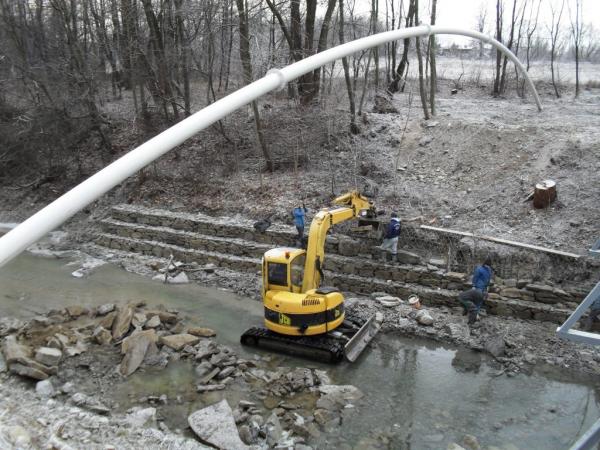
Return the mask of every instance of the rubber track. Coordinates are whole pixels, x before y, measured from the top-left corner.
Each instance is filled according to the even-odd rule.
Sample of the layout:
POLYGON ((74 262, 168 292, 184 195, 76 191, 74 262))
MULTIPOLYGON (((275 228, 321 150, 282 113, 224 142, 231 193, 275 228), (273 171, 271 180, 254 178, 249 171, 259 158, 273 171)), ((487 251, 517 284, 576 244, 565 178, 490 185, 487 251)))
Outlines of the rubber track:
MULTIPOLYGON (((289 336, 273 332, 265 328, 257 327, 252 327, 242 334, 240 340, 241 344, 258 348, 273 349, 277 351, 295 356, 301 356, 326 362, 337 363, 344 359, 344 351, 345 341, 338 338, 326 335, 308 336, 303 337, 289 336)), ((367 321, 357 316, 350 315, 346 314, 345 322, 349 322, 359 328, 367 321)), ((351 333, 344 333, 349 339, 357 330, 353 330, 351 333)), ((342 324, 337 330, 341 331, 347 328, 342 324)))

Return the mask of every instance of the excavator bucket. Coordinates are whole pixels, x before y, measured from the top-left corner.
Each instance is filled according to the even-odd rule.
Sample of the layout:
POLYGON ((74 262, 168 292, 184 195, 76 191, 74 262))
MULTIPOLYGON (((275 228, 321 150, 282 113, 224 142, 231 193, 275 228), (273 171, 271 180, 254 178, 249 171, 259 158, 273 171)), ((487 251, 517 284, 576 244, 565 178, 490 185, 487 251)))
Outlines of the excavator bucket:
POLYGON ((378 312, 367 320, 347 343, 344 348, 344 355, 347 361, 353 362, 357 359, 367 346, 377 334, 381 327, 383 319, 383 314, 378 312))

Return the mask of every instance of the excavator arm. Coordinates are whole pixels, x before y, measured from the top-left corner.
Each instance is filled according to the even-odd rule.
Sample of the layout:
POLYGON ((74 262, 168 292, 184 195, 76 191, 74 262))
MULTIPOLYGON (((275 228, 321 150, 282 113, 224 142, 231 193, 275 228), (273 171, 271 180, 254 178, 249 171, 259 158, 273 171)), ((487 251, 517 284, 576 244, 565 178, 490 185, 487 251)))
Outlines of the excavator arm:
POLYGON ((319 288, 322 277, 322 272, 325 256, 325 244, 327 233, 332 226, 339 223, 362 216, 371 216, 374 212, 373 205, 369 200, 357 192, 353 191, 336 198, 333 202, 335 206, 320 210, 314 217, 309 230, 307 249, 302 288, 302 292, 306 292, 311 289, 319 288))

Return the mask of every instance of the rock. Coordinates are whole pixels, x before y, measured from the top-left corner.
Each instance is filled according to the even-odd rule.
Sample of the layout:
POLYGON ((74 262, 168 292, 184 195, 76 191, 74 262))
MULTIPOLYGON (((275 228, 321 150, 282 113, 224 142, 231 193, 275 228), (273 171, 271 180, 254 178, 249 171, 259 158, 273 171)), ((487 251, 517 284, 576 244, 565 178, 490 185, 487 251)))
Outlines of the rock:
POLYGON ((110 411, 110 409, 95 399, 91 397, 81 393, 76 393, 72 395, 71 399, 74 404, 78 406, 83 407, 93 412, 100 414, 108 414, 110 411))
POLYGON ((361 251, 361 246, 360 242, 350 238, 344 236, 340 236, 338 246, 338 254, 345 256, 349 256, 354 257, 359 255, 361 251))
POLYGON ((178 315, 174 313, 160 310, 147 310, 145 311, 147 319, 148 318, 152 317, 150 316, 158 315, 162 323, 175 324, 178 320, 178 315))
POLYGON ((414 265, 422 263, 421 262, 421 258, 419 255, 406 251, 402 250, 398 250, 397 255, 397 260, 399 263, 406 264, 414 265))
POLYGON ((60 362, 62 358, 62 353, 59 349, 44 347, 40 347, 35 354, 35 360, 47 366, 57 366, 60 362))
POLYGON ((205 384, 209 382, 212 379, 222 370, 217 367, 216 367, 208 373, 199 380, 200 385, 201 384, 205 384))
POLYGON ((241 441, 234 419, 232 410, 226 400, 223 400, 218 403, 194 412, 188 418, 188 422, 190 426, 202 442, 218 448, 232 450, 245 450, 249 447, 241 441))
POLYGON ((65 308, 67 312, 68 315, 73 319, 77 318, 89 312, 88 309, 78 305, 73 305, 65 308))
POLYGON ((161 324, 160 318, 157 314, 149 318, 144 325, 144 328, 148 329, 149 328, 156 328, 160 326, 161 324))
POLYGON ((266 396, 263 401, 264 405, 267 409, 273 409, 277 407, 279 403, 279 399, 277 397, 271 396, 266 396))
POLYGON ((505 354, 506 346, 503 336, 499 335, 494 335, 487 338, 485 342, 485 350, 495 357, 500 357, 505 354))
POLYGON ((125 355, 119 367, 119 372, 124 376, 129 376, 140 366, 144 359, 149 346, 152 343, 159 341, 154 329, 149 330, 139 331, 124 339, 121 348, 121 353, 125 355))
POLYGON ((455 443, 452 443, 447 446, 447 450, 466 450, 461 446, 455 443))
POLYGON ((101 326, 106 329, 111 330, 113 326, 115 319, 117 315, 117 311, 114 311, 109 313, 105 316, 99 321, 98 325, 101 326))
POLYGON ((266 441, 269 447, 273 447, 282 439, 283 435, 283 430, 280 422, 278 416, 274 413, 272 413, 267 420, 265 424, 266 441))
POLYGON ((431 135, 425 135, 419 140, 418 145, 424 147, 422 146, 426 146, 432 142, 433 138, 431 135))
POLYGON ((315 420, 319 425, 323 426, 327 423, 332 420, 336 417, 333 412, 330 411, 325 409, 316 409, 313 415, 315 420))
POLYGON ((112 328, 112 336, 115 341, 122 339, 126 335, 129 330, 133 316, 134 310, 130 305, 126 305, 117 311, 117 315, 114 321, 112 328))
POLYGON ((362 392, 354 386, 350 385, 322 385, 318 387, 321 395, 316 404, 317 408, 326 409, 332 411, 342 409, 346 404, 357 401, 359 399, 363 396, 362 392))
POLYGON ((176 351, 183 349, 187 345, 194 345, 198 343, 200 339, 196 336, 190 334, 184 333, 182 334, 176 334, 168 336, 164 336, 160 338, 160 343, 169 347, 176 351))
POLYGON ((9 365, 14 362, 23 363, 29 359, 32 353, 32 349, 28 346, 24 345, 18 343, 15 335, 8 335, 4 340, 2 349, 5 357, 6 361, 9 365))
POLYGON ((462 445, 468 450, 480 450, 481 448, 479 443, 476 437, 468 434, 463 437, 462 445))
POLYGON ((416 319, 419 324, 428 326, 433 325, 434 321, 433 317, 430 314, 427 310, 419 310, 416 314, 416 319))
MULTIPOLYGON (((169 284, 186 284, 190 282, 188 277, 186 273, 185 272, 181 272, 175 276, 168 276, 166 282, 169 284)), ((162 278, 164 281, 164 276, 162 278)))
POLYGON ((107 345, 111 343, 112 339, 112 335, 110 331, 100 326, 98 326, 94 331, 92 335, 92 336, 96 342, 100 345, 107 345))
POLYGON ((238 404, 239 408, 243 409, 247 409, 251 408, 256 407, 256 403, 244 400, 240 400, 238 404))
POLYGON ((146 317, 147 316, 143 313, 135 313, 133 316, 131 323, 134 327, 139 328, 143 327, 147 320, 146 317))
POLYGON ((211 337, 216 336, 216 332, 213 330, 209 328, 195 327, 192 327, 188 328, 187 333, 198 337, 211 337))
POLYGON ((99 306, 96 311, 97 316, 104 316, 111 312, 115 310, 115 304, 113 303, 107 303, 109 304, 104 304, 99 306))
POLYGON ((31 353, 31 348, 27 346, 18 343, 14 335, 10 335, 5 338, 3 345, 3 350, 5 358, 11 372, 19 375, 24 376, 38 380, 43 380, 47 378, 50 373, 54 371, 54 369, 48 367, 34 360, 30 357, 31 353))
POLYGON ((70 357, 78 355, 85 352, 88 349, 86 344, 81 340, 77 340, 75 346, 66 346, 65 345, 64 350, 67 356, 70 357))
POLYGON ((72 382, 66 382, 60 387, 60 391, 64 394, 69 394, 73 392, 75 388, 72 382))
POLYGON ((449 323, 444 326, 443 331, 447 333, 454 339, 468 339, 470 335, 470 331, 468 327, 461 324, 455 323, 449 323))
POLYGON ((257 434, 255 437, 252 432, 250 426, 246 425, 243 425, 239 427, 239 435, 242 441, 246 444, 251 445, 255 443, 256 443, 257 434))
POLYGON ((221 370, 216 376, 217 379, 222 380, 229 376, 230 375, 236 370, 235 367, 231 366, 228 366, 221 370))
POLYGON ((5 427, 3 430, 8 439, 15 447, 19 449, 30 448, 31 438, 29 434, 23 427, 18 425, 5 427))
POLYGON ((127 415, 125 418, 125 422, 132 426, 134 428, 140 428, 145 426, 150 423, 151 424, 156 423, 156 410, 154 407, 142 408, 138 407, 134 407, 127 415))
POLYGON ((2 353, 0 351, 0 373, 3 373, 7 372, 8 368, 6 362, 2 353))
POLYGON ((50 380, 46 379, 36 383, 36 393, 42 398, 50 398, 55 396, 56 392, 50 380))
POLYGON ((196 375, 199 377, 203 377, 213 370, 213 365, 208 361, 203 361, 198 365, 196 366, 195 371, 196 375))
POLYGON ((197 385, 196 388, 197 392, 201 393, 206 392, 208 392, 225 389, 225 384, 212 384, 210 385, 197 385))

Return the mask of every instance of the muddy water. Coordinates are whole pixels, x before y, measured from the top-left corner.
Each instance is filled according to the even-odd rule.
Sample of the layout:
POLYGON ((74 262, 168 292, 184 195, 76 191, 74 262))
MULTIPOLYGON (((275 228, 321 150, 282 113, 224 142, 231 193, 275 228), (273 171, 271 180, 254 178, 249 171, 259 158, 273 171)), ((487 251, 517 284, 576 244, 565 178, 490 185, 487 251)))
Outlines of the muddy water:
MULTIPOLYGON (((484 448, 494 446, 504 449, 563 449, 595 421, 600 412, 600 391, 591 380, 576 380, 568 374, 538 368, 533 374, 510 377, 500 374, 491 361, 474 352, 441 347, 424 341, 391 336, 379 336, 373 349, 353 365, 326 366, 282 356, 273 357, 273 366, 304 365, 326 367, 334 382, 354 384, 365 393, 365 397, 345 414, 341 428, 337 431, 346 443, 364 448, 383 442, 387 448, 440 449, 468 434, 476 435, 484 448)), ((88 278, 76 279, 70 275, 79 265, 68 265, 69 261, 23 255, 0 270, 0 315, 30 317, 36 313, 73 304, 91 306, 109 302, 125 302, 142 299, 150 305, 162 304, 179 310, 189 322, 218 329, 218 340, 233 347, 243 358, 254 356, 238 345, 239 334, 247 327, 261 323, 261 303, 241 298, 229 292, 192 285, 165 286, 109 265, 96 268, 88 278)), ((125 409, 143 396, 167 394, 170 403, 160 410, 169 426, 183 428, 188 414, 197 408, 220 399, 224 395, 233 403, 242 398, 252 399, 252 394, 239 388, 225 394, 221 392, 199 395, 195 393, 193 368, 187 362, 177 362, 162 371, 148 371, 135 374, 126 382, 114 387, 114 398, 120 399, 119 409, 125 409)), ((319 448, 339 441, 338 437, 323 434, 319 448)), ((311 398, 298 400, 310 404, 311 398)))

